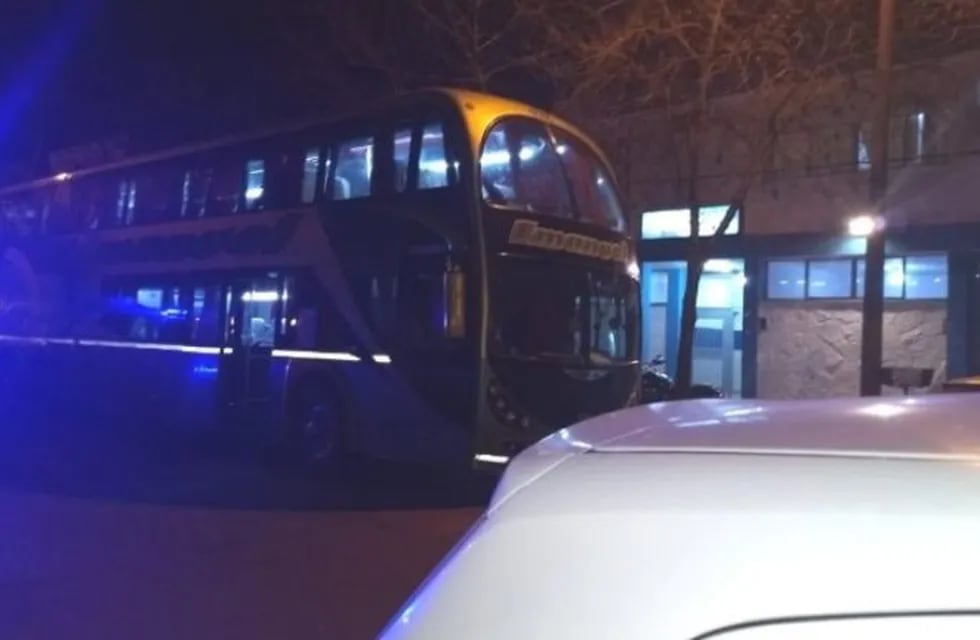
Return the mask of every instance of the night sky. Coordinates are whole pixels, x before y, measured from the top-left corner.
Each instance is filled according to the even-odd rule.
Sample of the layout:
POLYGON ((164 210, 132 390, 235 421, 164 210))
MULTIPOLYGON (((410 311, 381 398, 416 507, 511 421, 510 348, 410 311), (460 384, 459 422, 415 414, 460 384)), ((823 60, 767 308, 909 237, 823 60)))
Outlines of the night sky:
POLYGON ((323 72, 324 56, 307 56, 309 46, 316 41, 319 26, 299 15, 274 9, 278 3, 268 0, 4 0, 0 13, 0 177, 43 171, 47 151, 111 136, 128 135, 131 148, 158 147, 328 109, 331 101, 315 78, 323 72))

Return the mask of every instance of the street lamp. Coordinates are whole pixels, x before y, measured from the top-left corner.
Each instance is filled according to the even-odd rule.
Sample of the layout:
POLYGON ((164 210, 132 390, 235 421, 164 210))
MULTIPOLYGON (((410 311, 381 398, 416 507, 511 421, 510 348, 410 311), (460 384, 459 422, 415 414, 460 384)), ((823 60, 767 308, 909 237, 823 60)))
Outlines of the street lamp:
POLYGON ((867 214, 863 214, 850 218, 847 222, 847 230, 849 235, 856 237, 861 237, 866 238, 875 233, 882 231, 885 225, 883 218, 867 214))

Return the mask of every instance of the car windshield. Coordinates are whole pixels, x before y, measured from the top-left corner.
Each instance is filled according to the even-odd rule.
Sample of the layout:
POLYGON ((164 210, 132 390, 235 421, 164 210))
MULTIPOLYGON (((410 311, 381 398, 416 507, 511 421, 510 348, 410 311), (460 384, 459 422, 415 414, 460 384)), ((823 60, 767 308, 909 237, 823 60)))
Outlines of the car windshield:
POLYGON ((541 122, 524 118, 508 118, 495 125, 488 134, 481 153, 480 165, 483 199, 493 205, 518 209, 544 215, 581 221, 620 231, 625 229, 623 212, 611 178, 593 152, 573 135, 559 129, 550 130, 541 122))
POLYGON ((563 361, 573 364, 600 365, 632 360, 635 310, 631 291, 635 284, 627 276, 598 271, 578 270, 529 259, 503 258, 497 263, 491 300, 492 329, 490 350, 494 355, 563 361))

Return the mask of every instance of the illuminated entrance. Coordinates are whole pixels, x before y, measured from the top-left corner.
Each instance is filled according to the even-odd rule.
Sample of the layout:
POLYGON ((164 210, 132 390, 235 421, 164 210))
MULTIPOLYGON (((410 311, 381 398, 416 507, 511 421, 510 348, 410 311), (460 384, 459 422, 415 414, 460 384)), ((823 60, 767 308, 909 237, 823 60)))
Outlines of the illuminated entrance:
MULTIPOLYGON (((712 259, 707 262, 701 278, 698 295, 693 368, 693 382, 708 384, 720 389, 729 397, 740 397, 742 392, 742 347, 745 274, 744 260, 739 259, 712 259)), ((668 375, 675 375, 677 366, 677 346, 680 333, 682 303, 684 294, 687 267, 684 261, 645 262, 642 269, 642 358, 646 362, 661 358, 665 360, 668 375)))

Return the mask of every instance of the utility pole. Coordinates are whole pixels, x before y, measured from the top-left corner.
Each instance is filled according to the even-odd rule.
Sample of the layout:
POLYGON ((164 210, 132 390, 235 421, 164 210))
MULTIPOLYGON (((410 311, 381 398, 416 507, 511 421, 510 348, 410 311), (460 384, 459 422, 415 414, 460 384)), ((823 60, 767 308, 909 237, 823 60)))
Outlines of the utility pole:
POLYGON ((862 314, 861 378, 861 396, 880 396, 883 341, 884 282, 885 243, 886 223, 883 208, 888 182, 890 102, 895 10, 895 0, 879 0, 879 10, 875 83, 874 109, 872 117, 871 138, 870 197, 876 223, 873 230, 866 238, 865 273, 865 285, 862 314))

